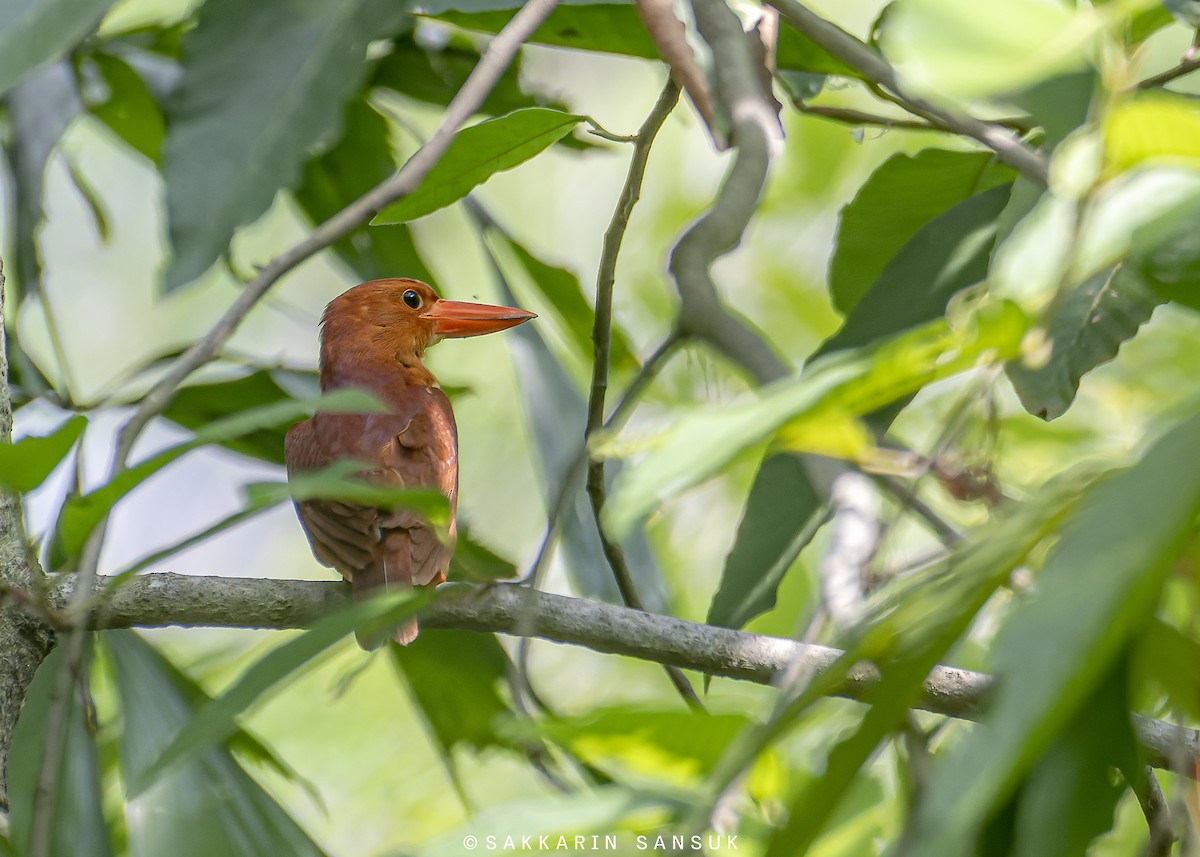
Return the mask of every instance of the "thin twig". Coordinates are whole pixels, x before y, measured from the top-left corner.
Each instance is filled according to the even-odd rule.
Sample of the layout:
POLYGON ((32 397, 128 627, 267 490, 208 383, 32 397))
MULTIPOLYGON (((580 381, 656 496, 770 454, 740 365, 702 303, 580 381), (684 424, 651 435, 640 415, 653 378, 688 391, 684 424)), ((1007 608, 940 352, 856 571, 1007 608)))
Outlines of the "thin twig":
POLYGON ((769 0, 770 5, 778 9, 793 27, 833 56, 880 85, 900 99, 906 109, 943 127, 947 130, 973 138, 994 151, 999 159, 1039 185, 1045 185, 1048 175, 1048 165, 1045 157, 1019 140, 1008 130, 994 123, 982 121, 972 116, 952 112, 910 93, 900 83, 894 69, 877 53, 857 38, 817 15, 796 0, 769 0))
MULTIPOLYGON (((668 81, 636 136, 628 172, 605 236, 597 277, 596 304, 592 336, 593 346, 593 368, 584 438, 585 447, 595 431, 603 426, 609 368, 613 299, 616 266, 621 246, 634 207, 638 201, 651 148, 659 130, 678 101, 681 87, 669 76, 668 81)), ((589 459, 587 471, 587 492, 604 554, 625 604, 636 609, 645 608, 628 567, 621 544, 607 532, 602 522, 602 513, 606 501, 605 464, 602 459, 589 459)), ((704 709, 689 680, 678 668, 667 666, 665 670, 673 686, 687 704, 694 709, 704 709)))
POLYGON ((1182 60, 1175 66, 1163 72, 1140 81, 1130 89, 1142 90, 1161 86, 1187 75, 1200 68, 1200 56, 1182 60))

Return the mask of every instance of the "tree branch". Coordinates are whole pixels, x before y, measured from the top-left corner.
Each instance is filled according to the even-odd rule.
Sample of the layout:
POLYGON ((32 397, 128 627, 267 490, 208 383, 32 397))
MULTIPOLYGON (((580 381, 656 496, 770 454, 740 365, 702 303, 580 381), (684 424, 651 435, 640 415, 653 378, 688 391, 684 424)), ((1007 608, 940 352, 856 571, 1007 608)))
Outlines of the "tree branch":
POLYGON ((963 114, 957 114, 910 93, 900 83, 894 69, 877 53, 855 37, 814 13, 796 0, 768 0, 793 27, 830 54, 896 95, 907 109, 926 118, 947 130, 973 138, 995 152, 997 157, 1039 185, 1046 185, 1049 167, 1045 158, 1035 150, 1023 143, 1004 127, 963 114))
MULTIPOLYGON (((451 583, 438 587, 437 596, 421 615, 422 626, 532 636, 552 641, 762 684, 770 684, 799 657, 815 673, 829 668, 843 653, 833 648, 706 625, 580 598, 555 595, 512 584, 472 585, 451 583)), ((109 600, 91 615, 95 626, 109 628, 184 626, 298 629, 337 609, 351 605, 349 587, 340 582, 227 578, 158 573, 132 577, 113 589, 109 600)), ((989 675, 938 665, 925 681, 919 709, 961 719, 975 719, 992 682, 989 675)), ((1135 728, 1147 762, 1158 768, 1175 768, 1183 761, 1186 775, 1195 776, 1191 762, 1200 757, 1200 731, 1136 715, 1135 728)), ((859 700, 879 681, 878 672, 869 664, 859 664, 833 693, 859 700)), ((51 599, 58 605, 69 599, 74 577, 59 578, 51 599)))
MULTIPOLYGON (((6 595, 0 607, 0 808, 7 808, 7 760, 13 734, 30 684, 37 669, 52 647, 54 636, 50 626, 6 595)), ((38 588, 44 579, 30 548, 24 528, 22 504, 18 495, 0 491, 0 584, 5 590, 30 592, 38 588)), ((5 281, 2 258, 0 261, 0 444, 10 443, 13 419, 8 377, 6 330, 4 325, 5 281)))

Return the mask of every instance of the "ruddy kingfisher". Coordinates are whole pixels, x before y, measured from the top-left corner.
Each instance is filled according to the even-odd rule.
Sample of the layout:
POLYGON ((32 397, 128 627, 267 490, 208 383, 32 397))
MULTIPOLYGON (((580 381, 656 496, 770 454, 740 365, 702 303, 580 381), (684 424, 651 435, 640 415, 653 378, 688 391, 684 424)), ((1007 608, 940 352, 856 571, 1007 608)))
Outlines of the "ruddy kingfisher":
MULTIPOLYGON (((288 476, 325 467, 341 460, 369 461, 376 466, 359 474, 370 482, 391 488, 435 488, 449 499, 449 539, 444 541, 429 522, 407 508, 379 508, 321 499, 296 501, 296 509, 314 554, 321 563, 337 570, 351 585, 354 598, 359 601, 381 587, 434 586, 444 581, 454 548, 458 474, 457 430, 450 402, 422 361, 425 349, 444 338, 467 337, 504 330, 534 318, 535 314, 521 309, 441 299, 429 285, 409 278, 371 280, 349 289, 329 303, 322 318, 319 379, 322 392, 346 388, 365 389, 388 407, 387 413, 320 413, 291 427, 284 442, 288 476)), ((406 645, 417 636, 417 623, 413 619, 396 630, 395 641, 406 645)))

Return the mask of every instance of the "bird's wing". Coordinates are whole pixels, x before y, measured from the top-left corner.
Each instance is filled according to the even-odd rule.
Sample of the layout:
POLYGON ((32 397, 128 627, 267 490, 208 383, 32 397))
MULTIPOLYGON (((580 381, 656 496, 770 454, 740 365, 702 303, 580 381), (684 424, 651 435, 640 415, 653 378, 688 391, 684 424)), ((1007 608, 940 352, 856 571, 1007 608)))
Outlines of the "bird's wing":
MULTIPOLYGON (((440 390, 419 389, 393 403, 394 411, 386 414, 320 414, 291 428, 284 446, 289 473, 318 469, 339 460, 355 459, 378 464, 362 474, 374 484, 403 488, 428 487, 438 489, 450 499, 452 523, 457 491, 457 456, 455 427, 448 400, 440 390)), ((443 581, 452 550, 453 523, 450 544, 444 544, 436 530, 408 508, 384 509, 326 500, 307 500, 295 504, 316 556, 322 562, 333 567, 353 583, 356 591, 390 584, 425 585, 443 581)))

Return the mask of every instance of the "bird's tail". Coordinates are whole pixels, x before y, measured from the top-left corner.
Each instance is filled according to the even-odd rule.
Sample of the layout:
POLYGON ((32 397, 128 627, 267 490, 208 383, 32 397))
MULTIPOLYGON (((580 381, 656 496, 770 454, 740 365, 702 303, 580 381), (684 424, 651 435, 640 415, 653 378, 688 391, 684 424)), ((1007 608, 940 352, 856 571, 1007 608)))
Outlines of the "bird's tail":
MULTIPOLYGON (((386 589, 401 588, 407 590, 412 588, 411 577, 408 573, 401 574, 398 569, 389 569, 386 554, 382 554, 370 566, 355 573, 351 581, 352 597, 355 602, 364 601, 386 589)), ((408 645, 418 636, 419 626, 415 617, 406 620, 391 634, 391 638, 401 645, 408 645)), ((371 633, 356 631, 356 639, 362 649, 369 651, 377 649, 387 640, 388 634, 379 632, 371 633)))

